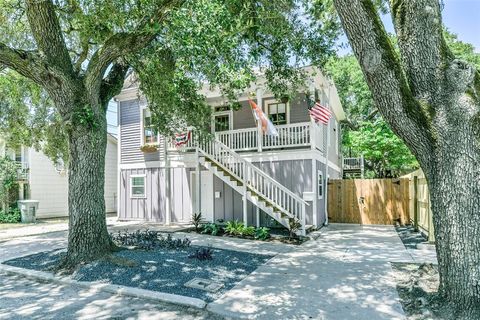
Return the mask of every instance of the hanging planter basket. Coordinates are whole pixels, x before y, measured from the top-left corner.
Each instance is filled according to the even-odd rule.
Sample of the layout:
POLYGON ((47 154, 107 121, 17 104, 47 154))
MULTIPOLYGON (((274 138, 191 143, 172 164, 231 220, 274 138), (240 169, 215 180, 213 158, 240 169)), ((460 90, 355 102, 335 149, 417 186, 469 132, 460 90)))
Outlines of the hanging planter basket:
POLYGON ((158 151, 158 145, 154 144, 145 144, 140 147, 140 150, 145 153, 152 153, 158 151))
POLYGON ((289 96, 287 95, 283 96, 280 98, 280 99, 282 103, 287 103, 289 100, 289 96))

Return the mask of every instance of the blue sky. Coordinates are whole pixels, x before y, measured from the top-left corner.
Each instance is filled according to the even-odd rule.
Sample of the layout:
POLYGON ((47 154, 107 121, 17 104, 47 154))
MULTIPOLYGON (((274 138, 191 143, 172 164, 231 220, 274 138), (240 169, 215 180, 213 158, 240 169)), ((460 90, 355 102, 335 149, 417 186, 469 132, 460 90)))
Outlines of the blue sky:
MULTIPOLYGON (((458 35, 459 40, 472 44, 475 48, 476 52, 480 53, 480 0, 444 0, 444 8, 442 12, 443 22, 446 27, 452 32, 458 35)), ((382 17, 386 30, 391 33, 394 33, 394 30, 390 15, 389 14, 382 17)), ((338 53, 343 54, 351 51, 349 49, 340 49, 338 53)), ((342 37, 339 41, 346 42, 346 38, 342 37)))

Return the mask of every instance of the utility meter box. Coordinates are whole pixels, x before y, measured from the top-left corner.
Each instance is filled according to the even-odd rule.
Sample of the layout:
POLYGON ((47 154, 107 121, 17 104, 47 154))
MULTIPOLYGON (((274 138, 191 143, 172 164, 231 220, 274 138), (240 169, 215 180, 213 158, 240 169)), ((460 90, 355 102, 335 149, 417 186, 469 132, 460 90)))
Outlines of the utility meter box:
POLYGON ((21 222, 24 223, 34 223, 36 220, 36 211, 38 210, 39 202, 38 200, 20 200, 18 201, 17 201, 19 209, 20 209, 21 213, 21 222))

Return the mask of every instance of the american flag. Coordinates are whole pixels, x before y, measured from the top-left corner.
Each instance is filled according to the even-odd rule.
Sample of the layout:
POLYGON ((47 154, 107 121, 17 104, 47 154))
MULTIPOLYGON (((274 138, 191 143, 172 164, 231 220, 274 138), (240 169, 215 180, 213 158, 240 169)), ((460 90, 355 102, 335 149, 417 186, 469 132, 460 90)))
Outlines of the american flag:
POLYGON ((332 114, 328 108, 324 107, 318 102, 315 103, 315 104, 309 111, 310 114, 316 122, 320 122, 324 124, 325 125, 327 125, 329 120, 332 116, 332 114))

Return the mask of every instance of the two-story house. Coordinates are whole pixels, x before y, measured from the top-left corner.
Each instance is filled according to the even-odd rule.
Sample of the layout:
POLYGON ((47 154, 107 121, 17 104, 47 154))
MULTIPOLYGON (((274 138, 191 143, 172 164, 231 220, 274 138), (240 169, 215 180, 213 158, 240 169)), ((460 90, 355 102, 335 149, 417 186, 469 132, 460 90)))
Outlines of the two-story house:
POLYGON ((275 99, 274 95, 266 89, 265 80, 260 77, 238 100, 242 107, 235 111, 225 105, 225 100, 219 90, 211 90, 206 87, 202 91, 213 111, 211 129, 214 136, 213 140, 197 144, 194 136, 182 148, 175 148, 171 138, 158 136, 151 126, 150 115, 147 103, 136 85, 127 85, 116 98, 118 105, 119 141, 118 216, 120 220, 140 220, 161 223, 188 223, 193 212, 201 212, 205 220, 210 221, 239 219, 249 225, 270 225, 274 222, 289 228, 289 222, 297 221, 301 224, 300 233, 310 226, 321 227, 326 220, 325 207, 326 177, 338 178, 342 177, 339 123, 345 116, 334 84, 316 68, 307 67, 308 85, 287 101, 275 99), (265 135, 257 124, 250 108, 248 93, 255 92, 255 102, 274 123, 279 136, 265 135), (309 115, 309 105, 315 96, 334 113, 329 125, 316 124, 309 115), (158 150, 141 151, 142 144, 158 144, 158 150))

